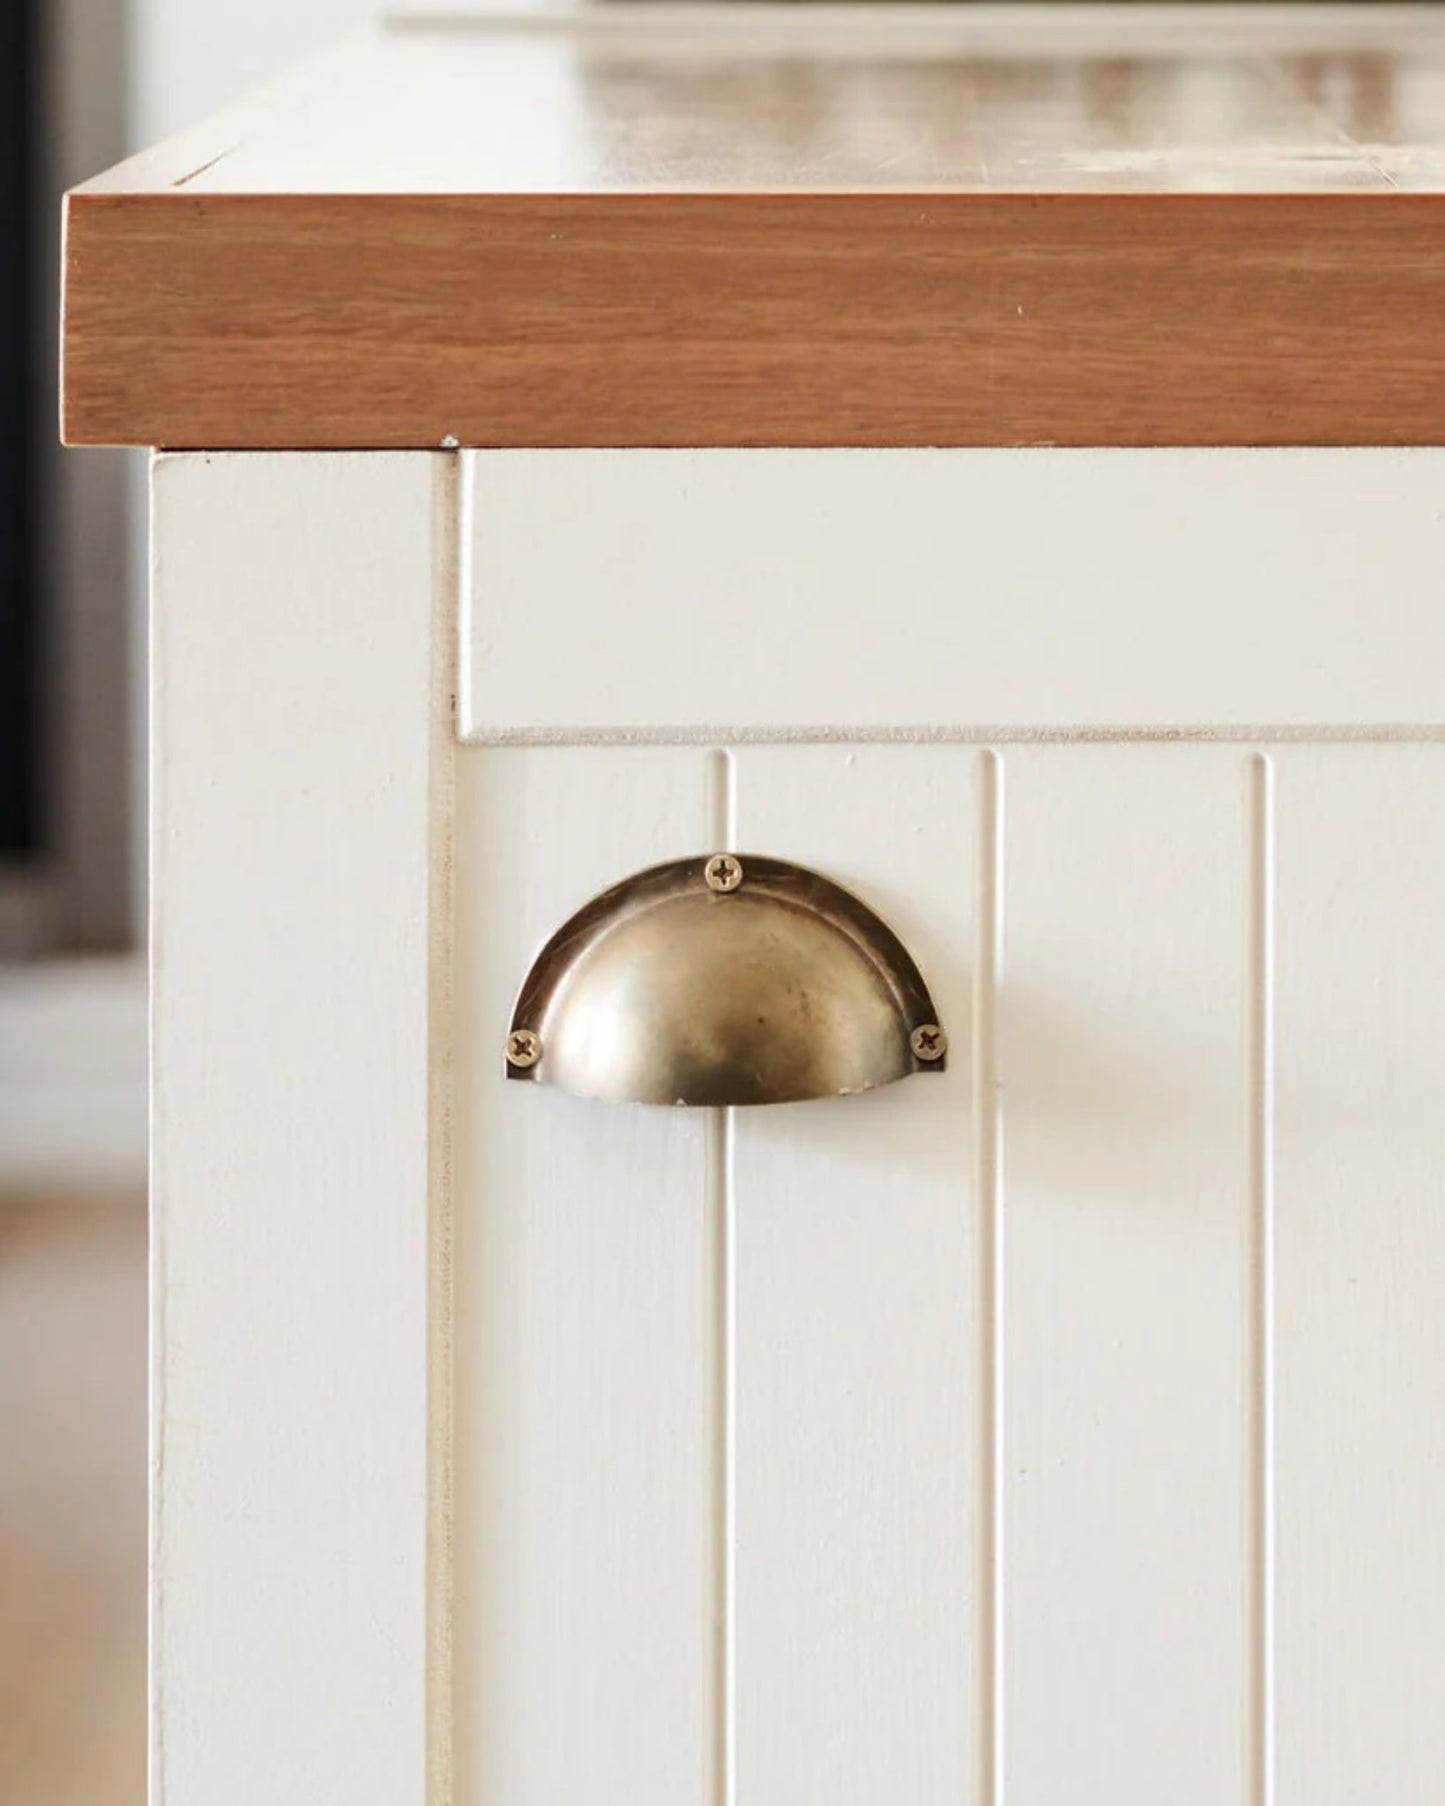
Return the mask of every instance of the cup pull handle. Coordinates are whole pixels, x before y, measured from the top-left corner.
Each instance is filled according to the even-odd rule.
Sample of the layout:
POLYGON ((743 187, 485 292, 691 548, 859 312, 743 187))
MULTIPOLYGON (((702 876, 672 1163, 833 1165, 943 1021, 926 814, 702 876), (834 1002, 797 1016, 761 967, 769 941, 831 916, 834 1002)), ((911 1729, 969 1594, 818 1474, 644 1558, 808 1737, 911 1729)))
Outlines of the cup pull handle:
POLYGON ((865 902, 820 873, 783 860, 751 854, 716 853, 679 859, 632 874, 583 906, 549 940, 529 970, 516 1001, 506 1042, 506 1076, 608 1101, 691 1106, 753 1105, 861 1093, 919 1072, 941 1072, 947 1064, 947 1039, 921 972, 897 936, 865 902))

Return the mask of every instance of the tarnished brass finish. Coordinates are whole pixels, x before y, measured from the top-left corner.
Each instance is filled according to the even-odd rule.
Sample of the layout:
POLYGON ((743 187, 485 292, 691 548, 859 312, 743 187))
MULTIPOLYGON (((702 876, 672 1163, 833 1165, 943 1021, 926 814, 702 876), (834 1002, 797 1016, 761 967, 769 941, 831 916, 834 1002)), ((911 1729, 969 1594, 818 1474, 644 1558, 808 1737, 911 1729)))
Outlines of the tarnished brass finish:
POLYGON ((549 940, 527 975, 515 1007, 508 1037, 507 1076, 609 1101, 708 1106, 772 1103, 859 1093, 917 1073, 944 1070, 946 1042, 924 980, 900 940, 864 902, 822 875, 781 860, 746 853, 690 857, 636 873, 585 905, 549 940))

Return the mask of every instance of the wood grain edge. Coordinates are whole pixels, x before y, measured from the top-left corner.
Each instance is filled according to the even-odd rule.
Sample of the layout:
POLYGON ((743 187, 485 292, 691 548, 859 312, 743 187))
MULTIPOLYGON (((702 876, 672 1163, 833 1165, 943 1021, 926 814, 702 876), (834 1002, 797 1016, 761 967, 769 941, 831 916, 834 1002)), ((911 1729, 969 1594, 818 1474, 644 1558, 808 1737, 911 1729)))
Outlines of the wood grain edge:
POLYGON ((1444 195, 670 194, 587 196, 217 196, 71 195, 68 199, 63 330, 62 427, 66 442, 245 449, 476 446, 1428 444, 1445 442, 1444 195))

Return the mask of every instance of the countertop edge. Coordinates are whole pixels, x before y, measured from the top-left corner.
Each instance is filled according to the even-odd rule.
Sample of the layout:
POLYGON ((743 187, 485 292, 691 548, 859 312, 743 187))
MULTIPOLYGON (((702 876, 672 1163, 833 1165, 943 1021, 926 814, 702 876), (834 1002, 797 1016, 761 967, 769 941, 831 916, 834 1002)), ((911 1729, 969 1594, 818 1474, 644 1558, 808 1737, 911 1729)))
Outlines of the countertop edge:
POLYGON ((369 449, 537 445, 1384 445, 1445 443, 1445 194, 1431 192, 617 191, 603 194, 343 195, 189 193, 184 189, 141 193, 83 191, 68 197, 64 272, 62 430, 67 443, 246 449, 369 449))

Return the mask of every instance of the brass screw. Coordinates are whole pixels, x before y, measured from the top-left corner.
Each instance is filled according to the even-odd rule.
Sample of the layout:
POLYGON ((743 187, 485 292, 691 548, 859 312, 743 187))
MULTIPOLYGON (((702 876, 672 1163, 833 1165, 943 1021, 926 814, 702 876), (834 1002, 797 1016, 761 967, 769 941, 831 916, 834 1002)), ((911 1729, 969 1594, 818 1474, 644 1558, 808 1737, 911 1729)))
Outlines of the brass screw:
POLYGON ((739 860, 733 855, 724 853, 712 856, 707 862, 704 869, 705 880, 709 888, 715 892, 726 893, 736 890, 743 881, 743 869, 739 860))
POLYGON ((541 1056, 541 1042, 539 1036, 531 1030, 522 1029, 510 1032, 506 1044, 506 1058, 509 1065, 521 1069, 527 1069, 535 1066, 541 1056))
POLYGON ((937 1024, 925 1024, 917 1027, 911 1032, 910 1043, 913 1054, 920 1060, 931 1063, 941 1060, 947 1051, 947 1036, 937 1024))

